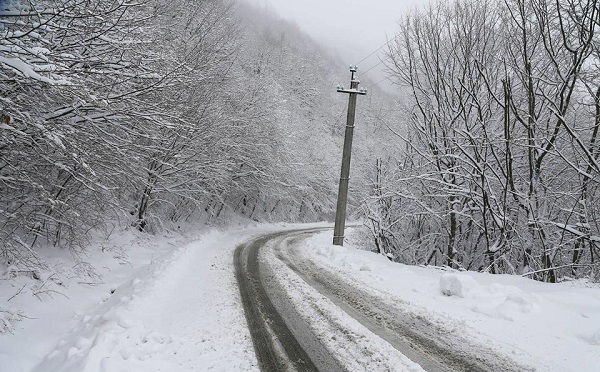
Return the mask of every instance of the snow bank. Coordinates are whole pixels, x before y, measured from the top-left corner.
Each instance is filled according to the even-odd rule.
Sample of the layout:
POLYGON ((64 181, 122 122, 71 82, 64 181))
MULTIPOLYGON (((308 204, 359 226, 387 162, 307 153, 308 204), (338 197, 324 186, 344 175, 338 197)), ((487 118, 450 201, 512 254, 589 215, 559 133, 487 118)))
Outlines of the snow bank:
POLYGON ((536 300, 534 295, 530 293, 526 293, 517 287, 513 286, 508 286, 500 284, 491 284, 475 298, 479 300, 479 304, 472 307, 473 311, 486 315, 493 318, 508 320, 513 321, 517 318, 526 314, 534 314, 539 313, 541 309, 536 300))
POLYGON ((310 239, 307 243, 308 248, 318 255, 324 258, 342 268, 357 271, 371 271, 372 267, 369 260, 362 259, 359 257, 348 255, 347 250, 343 247, 331 244, 327 245, 317 243, 310 239))
MULTIPOLYGON (((154 275, 166 266, 172 263, 173 258, 162 257, 157 264, 151 265, 136 278, 125 283, 115 290, 113 294, 107 296, 101 301, 100 306, 90 313, 80 317, 77 324, 56 346, 33 371, 105 371, 116 370, 122 360, 135 360, 142 361, 159 356, 163 357, 169 353, 169 345, 173 345, 173 339, 168 335, 162 335, 146 327, 138 317, 133 308, 132 303, 146 292, 152 284, 154 275)), ((164 362, 159 362, 156 366, 167 367, 164 362)))
POLYGON ((316 235, 306 242, 303 252, 307 259, 347 280, 357 287, 398 306, 403 306, 404 310, 426 315, 431 321, 446 327, 452 332, 460 332, 478 343, 491 346, 499 352, 525 365, 533 363, 539 371, 556 372, 597 372, 600 365, 600 286, 582 281, 577 281, 555 284, 543 283, 516 276, 457 271, 433 267, 415 267, 390 262, 383 256, 347 245, 343 247, 331 246, 331 231, 316 235), (360 267, 369 267, 362 272, 360 267))
POLYGON ((452 273, 443 273, 439 281, 441 293, 447 296, 457 296, 463 298, 471 298, 478 303, 471 308, 471 310, 488 316, 493 318, 502 319, 513 321, 517 317, 523 314, 536 313, 541 311, 540 307, 532 294, 527 294, 515 286, 496 283, 485 286, 481 286, 475 279, 468 274, 464 273, 452 273))
POLYGON ((478 284, 474 279, 467 275, 455 273, 446 273, 441 276, 440 281, 440 289, 442 293, 447 296, 451 296, 466 297, 471 294, 480 290, 480 286, 478 284))
POLYGON ((59 371, 63 372, 122 371, 188 371, 200 366, 205 370, 230 371, 248 371, 257 369, 252 344, 238 296, 232 264, 232 251, 247 235, 212 231, 197 241, 178 248, 154 261, 104 299, 98 307, 80 319, 76 326, 56 346, 33 371, 38 372, 59 371))
POLYGON ((49 353, 65 332, 75 326, 83 314, 97 306, 98 302, 110 296, 110 291, 117 287, 137 271, 149 264, 153 257, 160 256, 172 249, 173 244, 182 244, 188 237, 181 235, 150 236, 131 231, 120 231, 109 238, 97 236, 84 256, 85 261, 76 260, 69 250, 49 247, 39 250, 38 254, 47 265, 47 269, 34 273, 22 272, 10 267, 0 269, 3 281, 0 281, 0 315, 9 323, 4 334, 0 333, 0 366, 10 366, 10 372, 30 371, 45 355, 49 353))

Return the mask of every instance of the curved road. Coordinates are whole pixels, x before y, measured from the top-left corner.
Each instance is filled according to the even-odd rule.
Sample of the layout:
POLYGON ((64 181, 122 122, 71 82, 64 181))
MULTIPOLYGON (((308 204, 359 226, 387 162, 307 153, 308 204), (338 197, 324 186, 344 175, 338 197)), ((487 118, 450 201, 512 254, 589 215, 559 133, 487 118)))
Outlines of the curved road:
MULTIPOLYGON (((274 269, 261 254, 269 250, 314 289, 337 305, 342 310, 428 372, 441 371, 525 371, 532 370, 497 354, 488 347, 477 345, 430 322, 423 316, 404 311, 393 304, 357 289, 349 283, 303 258, 299 253, 300 241, 323 228, 282 232, 266 235, 238 246, 234 255, 235 269, 246 317, 261 370, 266 372, 285 371, 319 371, 326 372, 347 371, 343 363, 319 339, 311 330, 309 321, 302 317, 287 298, 286 292, 274 277, 274 269)), ((340 328, 339 323, 331 326, 340 328)))

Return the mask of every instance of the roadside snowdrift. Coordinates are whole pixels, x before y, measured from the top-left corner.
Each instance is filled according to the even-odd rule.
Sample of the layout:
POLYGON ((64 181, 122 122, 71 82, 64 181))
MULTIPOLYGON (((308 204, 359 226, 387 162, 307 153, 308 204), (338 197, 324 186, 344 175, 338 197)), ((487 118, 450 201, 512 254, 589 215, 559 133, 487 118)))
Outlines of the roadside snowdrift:
POLYGON ((539 371, 574 372, 597 372, 600 365, 600 286, 581 281, 556 284, 543 283, 516 276, 461 272, 432 267, 416 267, 393 263, 383 256, 349 246, 341 247, 331 245, 331 232, 323 232, 306 241, 305 255, 319 265, 335 273, 360 288, 387 299, 397 299, 398 304, 424 314, 438 322, 448 324, 453 329, 490 346, 518 361, 536 366, 539 371))
POLYGON ((66 251, 63 257, 47 257, 48 262, 55 262, 63 269, 41 274, 41 281, 27 277, 7 279, 7 285, 0 286, 0 308, 13 308, 12 312, 21 313, 32 319, 12 320, 8 331, 0 334, 0 370, 14 372, 27 371, 60 372, 107 371, 186 371, 200 368, 218 371, 245 371, 257 369, 251 341, 247 330, 231 263, 233 250, 238 243, 250 237, 255 231, 230 232, 213 230, 194 236, 175 235, 155 236, 126 232, 108 241, 95 243, 107 247, 90 247, 87 261, 92 263, 99 275, 92 278, 78 277, 70 266, 75 264, 66 251), (31 292, 51 276, 55 277, 46 283, 49 292, 36 295, 31 292), (7 301, 24 283, 27 290, 7 301))

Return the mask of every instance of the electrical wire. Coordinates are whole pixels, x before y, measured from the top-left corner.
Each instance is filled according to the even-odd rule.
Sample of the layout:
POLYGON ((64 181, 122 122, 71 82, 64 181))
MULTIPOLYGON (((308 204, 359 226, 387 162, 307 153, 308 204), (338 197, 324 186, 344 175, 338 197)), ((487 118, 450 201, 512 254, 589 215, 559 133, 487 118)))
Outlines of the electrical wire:
MULTIPOLYGON (((398 34, 395 34, 393 39, 389 40, 388 40, 376 49, 363 58, 358 62, 353 65, 358 65, 379 51, 386 46, 389 45, 390 41, 394 39, 397 35, 398 34)), ((380 62, 369 68, 365 71, 360 74, 362 76, 366 75, 369 72, 383 63, 384 63, 384 60, 380 60, 380 62)), ((371 86, 374 87, 386 80, 390 78, 386 77, 377 82, 371 86)), ((336 122, 337 124, 337 119, 336 122)))
POLYGON ((389 77, 385 77, 374 84, 373 85, 372 87, 376 86, 386 80, 389 80, 389 77))
POLYGON ((383 44, 369 54, 358 62, 354 64, 357 65, 358 65, 386 46, 389 45, 390 41, 394 40, 398 35, 399 34, 394 34, 394 36, 393 38, 388 40, 383 44))
POLYGON ((361 63, 383 48, 384 47, 388 45, 389 41, 385 41, 387 42, 385 43, 378 48, 362 59, 358 62, 354 64, 357 65, 361 63))
POLYGON ((384 64, 384 60, 380 60, 380 62, 363 72, 361 72, 361 76, 365 76, 368 72, 372 70, 376 67, 382 64, 383 62, 384 64))

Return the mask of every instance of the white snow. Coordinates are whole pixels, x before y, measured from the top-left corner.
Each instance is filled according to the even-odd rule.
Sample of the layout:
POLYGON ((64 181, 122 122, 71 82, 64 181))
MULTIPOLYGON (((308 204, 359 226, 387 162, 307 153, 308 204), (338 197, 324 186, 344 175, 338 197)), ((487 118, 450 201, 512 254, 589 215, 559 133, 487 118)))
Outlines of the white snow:
POLYGON ((78 324, 40 364, 34 371, 187 371, 201 366, 205 370, 236 371, 251 370, 255 363, 250 336, 245 327, 245 319, 237 297, 233 271, 230 263, 233 250, 243 235, 210 232, 200 239, 159 258, 150 267, 122 285, 99 307, 79 320, 78 324))
POLYGON ((451 296, 466 297, 471 293, 475 292, 479 289, 479 285, 474 279, 467 275, 458 273, 444 273, 440 279, 440 289, 442 293, 447 296, 451 296))
MULTIPOLYGON (((273 277, 283 286, 289 295, 288 300, 293 303, 294 307, 305 320, 309 322, 311 329, 320 341, 348 371, 359 371, 420 372, 424 371, 420 366, 395 350, 389 343, 375 335, 359 322, 343 311, 329 299, 319 293, 302 279, 275 256, 272 250, 267 250, 264 255, 277 274, 273 277)), ((361 262, 354 268, 361 271, 365 266, 361 262)), ((330 230, 326 235, 331 238, 330 230)))
MULTIPOLYGON (((19 73, 25 77, 30 78, 44 82, 53 85, 72 85, 69 81, 62 79, 52 79, 41 75, 36 72, 37 67, 32 66, 24 61, 18 58, 9 58, 0 56, 0 63, 4 64, 12 68, 19 73)), ((49 71, 55 68, 51 66, 44 66, 43 68, 39 68, 45 71, 49 71)))
MULTIPOLYGON (((89 274, 85 264, 73 259, 68 250, 42 250, 48 270, 24 275, 12 267, 0 267, 0 370, 14 372, 37 371, 208 371, 257 371, 258 367, 240 301, 233 268, 233 251, 237 245, 255 235, 297 227, 313 227, 322 225, 260 225, 240 230, 205 230, 195 234, 152 236, 129 231, 116 234, 108 240, 97 238, 86 257, 98 275, 89 274)), ((409 311, 414 311, 431 320, 527 365, 533 365, 541 372, 596 372, 600 363, 600 286, 582 281, 547 284, 516 276, 474 273, 431 267, 413 267, 390 262, 386 257, 347 245, 343 247, 331 245, 331 230, 316 235, 304 244, 302 254, 323 269, 337 274, 357 287, 409 311)), ((304 282, 284 264, 268 253, 282 284, 302 315, 315 321, 311 325, 326 347, 337 351, 337 356, 352 370, 378 370, 420 371, 420 367, 404 357, 304 282), (320 322, 324 315, 330 321, 320 322)))
POLYGON ((21 371, 184 371, 195 370, 234 371, 256 371, 257 364, 240 301, 233 271, 232 254, 237 244, 260 232, 266 228, 235 232, 212 230, 195 237, 182 235, 155 237, 134 233, 126 233, 91 249, 88 257, 102 277, 77 277, 68 257, 48 257, 59 265, 42 276, 55 275, 48 286, 53 298, 42 294, 37 298, 32 294, 39 281, 27 277, 11 279, 12 286, 0 285, 0 326, 8 322, 7 332, 0 333, 0 370, 21 371), (7 301, 24 284, 27 290, 7 301), (19 314, 32 318, 18 320, 19 314))
POLYGON ((356 287, 392 302, 406 304, 408 310, 424 314, 431 320, 467 335, 470 339, 489 346, 521 363, 535 366, 539 371, 556 372, 595 372, 600 370, 600 285, 581 281, 574 281, 555 284, 544 283, 517 276, 455 271, 441 268, 409 266, 391 262, 381 255, 356 248, 348 244, 343 247, 331 245, 331 232, 324 232, 308 240, 304 248, 305 256, 323 268, 335 273, 352 283, 356 287))

